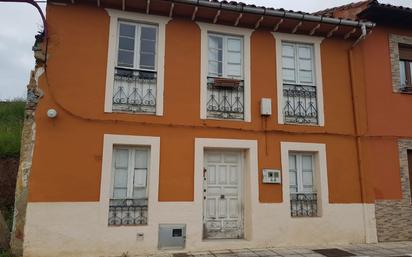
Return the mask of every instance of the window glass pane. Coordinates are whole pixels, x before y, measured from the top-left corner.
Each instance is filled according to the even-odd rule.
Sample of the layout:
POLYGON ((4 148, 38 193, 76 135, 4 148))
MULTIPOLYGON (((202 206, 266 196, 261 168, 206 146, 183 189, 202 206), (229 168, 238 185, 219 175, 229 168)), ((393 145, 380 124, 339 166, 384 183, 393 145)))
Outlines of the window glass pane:
MULTIPOLYGON (((409 62, 409 67, 410 73, 409 73, 411 77, 408 79, 411 80, 412 78, 412 62, 409 62)), ((412 84, 412 81, 408 81, 408 84, 412 84)))
POLYGON ((147 190, 144 186, 143 188, 141 187, 135 187, 133 191, 133 198, 136 199, 146 199, 147 197, 147 190))
POLYGON ((302 166, 303 170, 312 170, 312 156, 310 155, 302 155, 302 166))
POLYGON ((128 163, 129 153, 128 149, 115 149, 114 154, 115 163, 115 167, 116 169, 121 168, 127 169, 128 167, 128 163))
POLYGON ((149 69, 153 70, 155 66, 155 56, 154 54, 146 53, 141 53, 140 56, 140 68, 145 69, 149 69))
POLYGON ((299 69, 302 70, 308 71, 312 71, 312 61, 310 60, 303 59, 299 59, 299 69))
POLYGON ((306 188, 312 189, 313 185, 313 176, 312 171, 304 171, 302 172, 303 186, 306 188))
POLYGON ((228 64, 227 66, 227 70, 226 72, 229 77, 241 77, 241 65, 232 64, 228 64))
POLYGON ((121 66, 129 67, 133 67, 134 59, 134 53, 130 51, 126 51, 120 50, 118 52, 118 65, 121 66))
POLYGON ((222 62, 210 61, 209 62, 209 75, 212 76, 221 76, 222 74, 222 62))
POLYGON ((287 57, 283 57, 282 60, 282 64, 283 68, 294 69, 295 69, 295 62, 294 58, 287 57))
POLYGON ((405 61, 400 61, 399 66, 400 64, 400 73, 401 85, 405 85, 406 83, 406 74, 405 65, 405 61))
POLYGON ((297 186, 297 175, 296 171, 290 170, 289 175, 289 182, 290 186, 297 186))
POLYGON ((228 49, 229 51, 233 51, 240 52, 241 50, 241 39, 239 39, 229 38, 227 42, 228 49))
POLYGON ((310 59, 312 58, 311 54, 312 50, 311 46, 299 46, 298 49, 298 57, 304 59, 310 59))
POLYGON ((113 198, 116 199, 123 199, 127 198, 127 189, 123 188, 115 188, 113 191, 113 198))
POLYGON ((241 62, 241 56, 240 52, 229 52, 227 57, 228 63, 233 64, 240 64, 241 62))
POLYGON ((283 72, 283 80, 287 82, 294 82, 296 81, 295 74, 295 70, 291 69, 285 69, 284 67, 283 72))
POLYGON ((128 37, 135 38, 135 25, 130 24, 120 23, 120 27, 119 34, 120 36, 124 36, 128 37))
POLYGON ((135 169, 134 172, 134 183, 133 181, 134 187, 146 187, 147 179, 147 170, 145 169, 135 169))
POLYGON ((209 55, 209 75, 214 76, 222 76, 223 72, 223 63, 222 65, 223 58, 223 38, 217 36, 209 35, 209 45, 208 49, 209 55))
POLYGON ((282 56, 287 57, 293 57, 295 56, 294 51, 294 47, 293 45, 289 45, 284 43, 282 46, 282 56))
POLYGON ((294 170, 296 170, 296 155, 289 155, 289 169, 294 170))
POLYGON ((155 51, 156 41, 146 40, 141 40, 140 51, 143 53, 150 53, 155 54, 155 51))
POLYGON ((135 43, 134 38, 123 37, 119 37, 119 49, 128 50, 129 50, 133 51, 134 49, 135 43))
POLYGON ((141 29, 141 39, 147 39, 152 41, 156 41, 156 28, 152 27, 148 27, 142 26, 141 29))
POLYGON ((136 169, 140 168, 142 169, 146 169, 147 167, 148 151, 144 149, 136 149, 135 152, 135 167, 136 169))
POLYGON ((114 182, 114 187, 117 188, 127 188, 128 173, 127 169, 118 169, 115 171, 114 182))
POLYGON ((298 192, 298 191, 296 186, 290 186, 290 191, 291 193, 295 193, 298 192))
POLYGON ((209 48, 220 49, 224 48, 223 47, 223 39, 222 37, 212 36, 210 34, 209 39, 209 48))
POLYGON ((300 82, 305 83, 311 83, 313 82, 313 78, 312 73, 311 71, 301 71, 303 70, 299 71, 299 78, 300 82))
POLYGON ((222 60, 222 51, 220 51, 216 49, 209 49, 208 53, 209 59, 209 61, 217 61, 222 60))

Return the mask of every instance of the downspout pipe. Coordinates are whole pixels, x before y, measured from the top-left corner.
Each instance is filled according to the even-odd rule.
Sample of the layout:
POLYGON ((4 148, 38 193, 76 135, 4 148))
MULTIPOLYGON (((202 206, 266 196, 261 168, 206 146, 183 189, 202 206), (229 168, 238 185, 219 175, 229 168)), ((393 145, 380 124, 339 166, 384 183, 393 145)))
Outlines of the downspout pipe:
MULTIPOLYGON (((377 241, 376 233, 370 231, 370 227, 369 220, 370 210, 368 210, 366 204, 367 200, 367 189, 365 183, 365 170, 362 155, 362 143, 361 139, 362 135, 360 127, 361 118, 359 112, 359 97, 356 96, 356 89, 358 88, 362 89, 364 88, 356 84, 355 79, 355 73, 357 70, 354 66, 353 50, 361 41, 365 39, 368 34, 365 27, 362 27, 362 34, 348 50, 348 56, 350 80, 351 92, 352 107, 354 127, 356 139, 355 143, 356 145, 357 162, 359 170, 359 182, 360 186, 363 220, 364 224, 365 238, 366 243, 372 243, 377 241)), ((374 227, 376 228, 376 224, 374 227)))
POLYGON ((27 3, 35 7, 39 13, 41 17, 43 23, 44 33, 45 38, 47 39, 48 33, 47 25, 45 16, 42 10, 38 4, 38 3, 33 0, 0 0, 0 4, 2 2, 8 2, 23 3, 27 3))
POLYGON ((286 18, 304 21, 316 22, 329 24, 336 25, 341 25, 355 27, 365 27, 365 29, 372 29, 375 24, 371 22, 354 21, 350 20, 320 16, 309 14, 300 13, 294 12, 289 12, 285 10, 276 10, 271 8, 259 7, 255 7, 239 4, 235 5, 222 2, 218 2, 202 0, 174 0, 175 3, 179 3, 211 8, 225 10, 230 11, 247 13, 259 15, 261 16, 264 15, 282 18, 286 18))

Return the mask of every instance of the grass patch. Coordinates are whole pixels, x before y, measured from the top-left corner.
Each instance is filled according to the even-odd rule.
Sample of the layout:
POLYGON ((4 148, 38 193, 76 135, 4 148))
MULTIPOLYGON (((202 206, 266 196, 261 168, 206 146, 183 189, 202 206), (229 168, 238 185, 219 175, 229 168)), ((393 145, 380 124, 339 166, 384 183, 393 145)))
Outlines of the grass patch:
POLYGON ((10 250, 1 250, 0 248, 0 257, 14 257, 14 256, 11 252, 10 250))
POLYGON ((25 102, 20 100, 10 101, 0 102, 0 157, 14 156, 18 156, 20 151, 20 142, 24 116, 25 102))

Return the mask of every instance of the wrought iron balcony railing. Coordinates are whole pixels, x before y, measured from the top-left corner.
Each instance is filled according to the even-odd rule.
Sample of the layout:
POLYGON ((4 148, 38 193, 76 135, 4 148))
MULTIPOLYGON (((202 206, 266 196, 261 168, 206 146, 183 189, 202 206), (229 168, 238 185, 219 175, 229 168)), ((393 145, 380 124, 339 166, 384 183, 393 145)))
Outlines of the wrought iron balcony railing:
POLYGON ((317 194, 315 193, 291 193, 290 197, 291 211, 291 216, 294 217, 315 217, 318 215, 317 206, 317 194))
POLYGON ((308 86, 287 84, 283 84, 284 108, 283 108, 285 123, 313 124, 318 124, 317 92, 315 86, 308 86))
POLYGON ((111 226, 137 225, 147 225, 148 209, 148 199, 110 199, 109 212, 108 225, 111 226))
POLYGON ((208 77, 207 90, 207 118, 227 119, 244 120, 244 82, 240 80, 223 79, 219 78, 208 77))
POLYGON ((121 68, 116 68, 115 70, 113 92, 113 111, 135 112, 152 113, 156 113, 156 95, 157 73, 153 71, 134 70, 121 68))

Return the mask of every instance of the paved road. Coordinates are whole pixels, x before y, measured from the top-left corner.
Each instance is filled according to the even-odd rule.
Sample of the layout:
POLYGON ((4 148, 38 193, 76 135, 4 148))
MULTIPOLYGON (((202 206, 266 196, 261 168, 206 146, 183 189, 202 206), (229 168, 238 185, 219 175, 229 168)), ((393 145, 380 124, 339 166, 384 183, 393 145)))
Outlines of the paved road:
POLYGON ((292 248, 276 248, 254 249, 238 249, 198 252, 177 253, 173 254, 153 255, 149 257, 303 257, 301 256, 310 257, 342 257, 351 256, 390 257, 388 256, 397 257, 405 257, 412 256, 412 241, 406 242, 397 242, 373 244, 363 244, 345 245, 313 247, 304 248, 300 247, 292 248))

